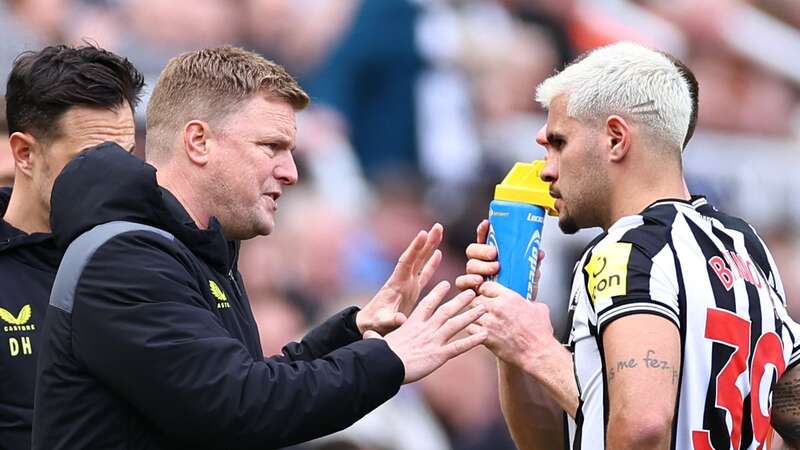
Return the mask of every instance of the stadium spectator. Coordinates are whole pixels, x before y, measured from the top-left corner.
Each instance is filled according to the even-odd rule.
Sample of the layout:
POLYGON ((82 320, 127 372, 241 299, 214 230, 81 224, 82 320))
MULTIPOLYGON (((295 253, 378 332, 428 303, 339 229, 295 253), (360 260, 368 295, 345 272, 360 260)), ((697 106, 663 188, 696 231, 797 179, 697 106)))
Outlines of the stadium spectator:
MULTIPOLYGON (((800 444, 800 413, 795 402, 800 392, 800 327, 787 313, 785 291, 773 259, 760 237, 747 222, 718 211, 703 197, 690 195, 683 177, 681 153, 694 128, 697 109, 696 81, 689 70, 664 54, 630 43, 620 43, 594 50, 538 86, 537 99, 549 112, 547 124, 539 131, 536 141, 547 149, 547 164, 542 173, 556 199, 560 227, 566 234, 597 225, 604 230, 584 252, 575 269, 570 305, 571 330, 563 345, 553 336, 547 306, 526 299, 494 282, 482 283, 483 277, 497 272, 496 255, 489 246, 476 244, 469 248, 469 273, 457 281, 458 287, 478 289, 481 294, 473 303, 489 310, 472 331, 489 331, 486 344, 500 360, 502 409, 519 448, 562 448, 565 439, 532 426, 548 417, 557 425, 559 409, 568 416, 563 431, 571 448, 764 448, 774 427, 790 446, 800 444), (736 382, 743 373, 747 382, 736 382)), ((478 233, 485 240, 485 224, 478 233)))
POLYGON ((23 53, 17 58, 8 81, 5 95, 7 124, 10 135, 7 142, 13 166, 13 189, 0 189, 0 209, 4 217, 0 225, 0 278, 4 292, 0 302, 0 315, 3 337, 0 361, 0 447, 11 449, 29 449, 31 445, 31 426, 33 415, 35 366, 43 338, 41 334, 51 289, 61 256, 50 233, 50 195, 54 179, 68 161, 83 149, 107 141, 113 141, 127 149, 132 149, 134 142, 133 110, 143 85, 141 74, 125 59, 97 47, 50 46, 34 52, 23 53))
POLYGON ((350 127, 348 132, 355 151, 369 180, 376 181, 390 171, 395 173, 401 171, 414 175, 418 173, 417 130, 414 93, 417 79, 423 67, 423 61, 415 42, 414 24, 420 13, 420 6, 409 0, 387 0, 376 2, 361 0, 350 25, 320 64, 307 78, 305 82, 312 96, 322 104, 335 110, 345 118, 350 127))

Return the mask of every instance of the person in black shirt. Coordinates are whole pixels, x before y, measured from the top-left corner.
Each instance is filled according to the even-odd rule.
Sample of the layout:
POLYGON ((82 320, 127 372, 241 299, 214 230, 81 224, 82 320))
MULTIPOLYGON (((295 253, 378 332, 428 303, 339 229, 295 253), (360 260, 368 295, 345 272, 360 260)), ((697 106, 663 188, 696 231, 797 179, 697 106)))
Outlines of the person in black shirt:
POLYGON ((83 149, 110 140, 131 151, 134 145, 134 125, 133 112, 143 86, 143 77, 128 60, 95 46, 74 47, 59 45, 23 53, 16 60, 8 80, 5 96, 10 146, 15 165, 13 189, 0 189, 0 283, 4 287, 0 299, 0 447, 7 449, 29 449, 31 445, 31 424, 33 415, 35 367, 40 347, 42 329, 51 288, 61 256, 50 233, 50 194, 53 181, 67 162, 83 149))

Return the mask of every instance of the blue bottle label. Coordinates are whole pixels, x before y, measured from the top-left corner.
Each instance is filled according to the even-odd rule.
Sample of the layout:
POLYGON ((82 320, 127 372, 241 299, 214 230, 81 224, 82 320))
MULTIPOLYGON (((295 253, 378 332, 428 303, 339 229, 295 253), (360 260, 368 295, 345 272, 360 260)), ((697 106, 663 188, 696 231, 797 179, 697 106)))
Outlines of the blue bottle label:
POLYGON ((540 249, 545 210, 538 206, 512 202, 495 200, 491 202, 489 215, 490 229, 487 238, 487 243, 497 248, 500 265, 500 272, 493 279, 506 287, 515 291, 527 299, 532 300, 535 272, 538 262, 538 254, 540 249))

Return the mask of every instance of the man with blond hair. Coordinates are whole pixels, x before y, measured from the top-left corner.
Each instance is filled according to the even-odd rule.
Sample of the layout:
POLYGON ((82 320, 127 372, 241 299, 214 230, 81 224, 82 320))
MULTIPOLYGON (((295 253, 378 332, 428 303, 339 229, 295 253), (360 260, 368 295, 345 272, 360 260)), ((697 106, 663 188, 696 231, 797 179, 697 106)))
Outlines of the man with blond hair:
POLYGON ((67 248, 51 297, 37 381, 34 444, 36 449, 110 448, 278 448, 342 430, 395 394, 401 385, 421 379, 449 359, 483 342, 484 334, 450 340, 483 312, 479 309, 457 314, 474 295, 465 292, 439 308, 449 284, 441 282, 414 308, 418 296, 439 264, 442 227, 420 232, 401 257, 392 276, 363 309, 347 308, 307 334, 301 342, 287 345, 280 356, 264 358, 245 288, 237 269, 238 241, 272 233, 279 198, 298 178, 292 152, 295 140, 295 112, 307 106, 308 97, 282 67, 243 49, 228 47, 191 52, 174 58, 163 71, 148 106, 147 165, 111 143, 90 150, 68 165, 54 184, 51 218, 58 245, 67 248))
MULTIPOLYGON (((767 247, 747 222, 718 211, 703 197, 690 195, 683 177, 682 150, 693 129, 696 116, 697 84, 690 70, 667 55, 632 43, 620 43, 594 50, 538 87, 536 99, 549 111, 547 123, 537 134, 537 142, 546 149, 547 163, 541 174, 555 200, 561 230, 570 234, 582 228, 601 227, 604 232, 591 242, 576 265, 569 304, 570 330, 562 345, 553 335, 547 305, 525 299, 495 282, 483 282, 483 277, 497 273, 496 252, 482 242, 469 247, 468 275, 460 277, 456 285, 481 293, 474 303, 489 310, 471 331, 489 333, 486 344, 500 360, 500 403, 519 449, 767 449, 773 426, 793 448, 800 444, 800 327, 786 312, 786 297, 778 271, 767 247), (552 433, 553 424, 565 433, 552 433)), ((479 232, 481 242, 485 241, 485 225, 479 232)))

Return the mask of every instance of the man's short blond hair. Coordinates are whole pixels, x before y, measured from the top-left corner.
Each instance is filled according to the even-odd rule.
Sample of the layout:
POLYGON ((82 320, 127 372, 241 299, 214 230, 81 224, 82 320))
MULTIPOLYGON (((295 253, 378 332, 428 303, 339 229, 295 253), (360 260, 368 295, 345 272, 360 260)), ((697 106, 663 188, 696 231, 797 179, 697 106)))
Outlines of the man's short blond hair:
POLYGON ((245 101, 258 94, 287 101, 296 111, 304 109, 309 103, 309 97, 290 74, 280 65, 267 59, 256 53, 235 47, 227 46, 184 53, 170 60, 157 81, 147 108, 147 160, 164 159, 170 155, 175 137, 190 120, 202 120, 212 124, 219 124, 245 101))

